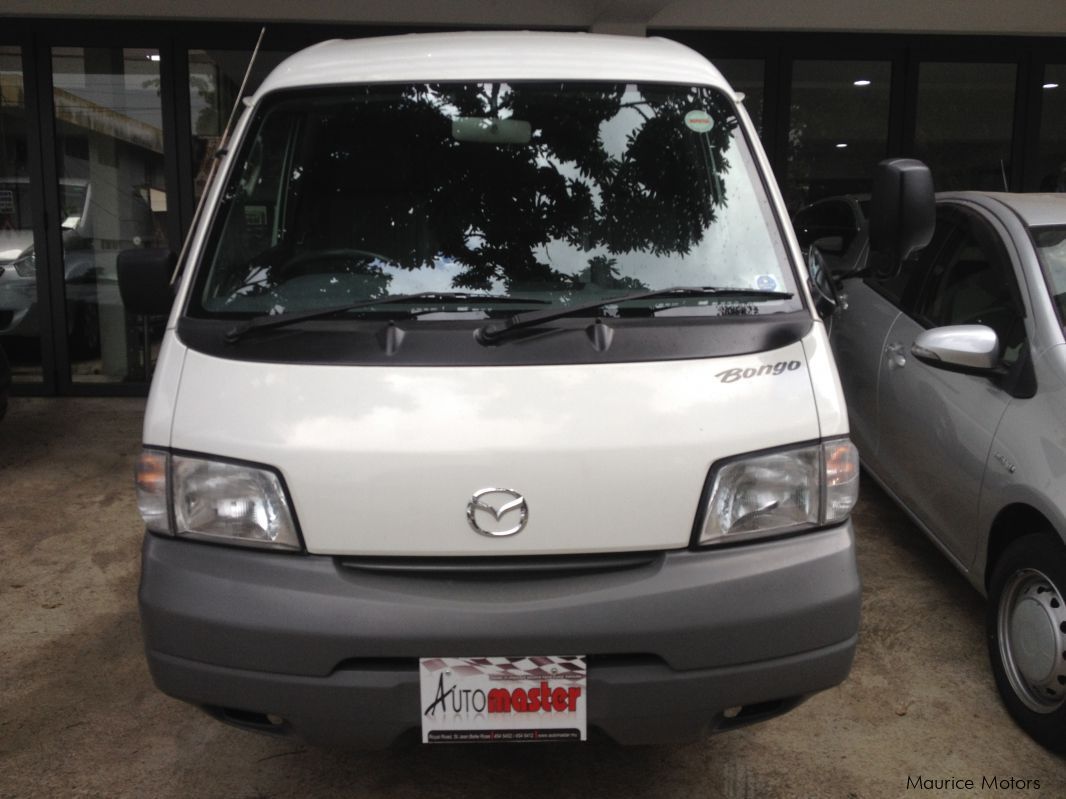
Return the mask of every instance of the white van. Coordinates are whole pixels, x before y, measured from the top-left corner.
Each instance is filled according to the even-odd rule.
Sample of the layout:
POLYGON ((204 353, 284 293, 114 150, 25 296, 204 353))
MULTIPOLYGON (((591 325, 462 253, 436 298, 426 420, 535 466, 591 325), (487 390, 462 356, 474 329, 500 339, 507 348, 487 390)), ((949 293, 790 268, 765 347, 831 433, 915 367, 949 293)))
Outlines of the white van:
MULTIPOLYGON (((679 741, 780 714, 847 677, 857 640, 861 591, 849 514, 857 497, 858 465, 835 367, 784 208, 742 100, 703 57, 669 40, 518 32, 418 35, 322 43, 284 61, 249 100, 184 257, 147 410, 137 482, 145 535, 140 603, 148 662, 158 687, 234 725, 324 743, 376 748, 418 734, 424 742, 584 740, 593 729, 625 744, 679 741)), ((127 304, 141 312, 168 307, 173 254, 141 250, 123 254, 120 277, 127 304)))

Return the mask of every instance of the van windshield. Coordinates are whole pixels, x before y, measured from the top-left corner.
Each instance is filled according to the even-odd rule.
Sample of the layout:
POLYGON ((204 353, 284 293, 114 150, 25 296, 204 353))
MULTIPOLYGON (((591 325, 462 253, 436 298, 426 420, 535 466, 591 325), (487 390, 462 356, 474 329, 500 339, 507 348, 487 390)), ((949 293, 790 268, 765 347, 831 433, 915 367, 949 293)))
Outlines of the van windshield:
MULTIPOLYGON (((761 290, 766 298, 705 297, 673 304, 658 315, 764 314, 801 308, 777 228, 729 98, 713 88, 655 84, 496 83, 373 85, 279 94, 261 105, 226 187, 189 309, 191 316, 213 318, 295 313, 399 295, 454 292, 457 299, 432 310, 480 319, 516 313, 527 298, 530 308, 586 303, 600 297, 679 286, 710 286, 761 290), (462 301, 472 293, 487 295, 476 303, 462 301)), ((377 313, 403 313, 403 303, 392 303, 377 313)))

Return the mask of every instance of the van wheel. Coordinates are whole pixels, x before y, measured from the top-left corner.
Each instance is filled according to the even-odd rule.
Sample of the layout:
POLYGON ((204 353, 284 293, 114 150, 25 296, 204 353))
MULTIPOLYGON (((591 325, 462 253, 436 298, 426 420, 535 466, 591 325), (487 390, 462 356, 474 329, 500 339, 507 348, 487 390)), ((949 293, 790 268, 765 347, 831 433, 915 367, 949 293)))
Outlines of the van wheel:
POLYGON ((1066 547, 1054 537, 1047 535, 1028 535, 1010 544, 995 565, 990 585, 987 628, 991 664, 999 692, 1011 716, 1037 742, 1054 752, 1066 752, 1066 591, 1066 547))

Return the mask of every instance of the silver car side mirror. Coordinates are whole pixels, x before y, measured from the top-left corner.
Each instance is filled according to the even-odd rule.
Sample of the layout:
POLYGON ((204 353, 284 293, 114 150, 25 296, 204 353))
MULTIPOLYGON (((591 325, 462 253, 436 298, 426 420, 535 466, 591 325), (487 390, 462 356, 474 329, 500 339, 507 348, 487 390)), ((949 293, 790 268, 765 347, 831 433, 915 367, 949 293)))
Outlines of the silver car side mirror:
POLYGON ((924 363, 944 370, 976 375, 987 375, 997 372, 1000 359, 1000 346, 996 332, 985 325, 952 325, 927 330, 918 335, 911 349, 912 355, 924 363))

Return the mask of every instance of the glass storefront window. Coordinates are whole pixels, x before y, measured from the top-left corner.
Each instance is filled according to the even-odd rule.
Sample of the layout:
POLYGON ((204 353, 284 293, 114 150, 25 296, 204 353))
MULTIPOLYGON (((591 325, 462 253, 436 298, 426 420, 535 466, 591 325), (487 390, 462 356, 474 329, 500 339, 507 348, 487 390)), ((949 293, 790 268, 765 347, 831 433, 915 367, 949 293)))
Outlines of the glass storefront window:
POLYGON ((763 125, 765 62, 760 59, 714 59, 715 65, 735 91, 745 94, 744 105, 760 137, 764 136, 763 125))
POLYGON ((787 177, 783 188, 787 205, 792 212, 819 199, 836 195, 868 193, 875 165, 886 156, 889 119, 891 63, 886 61, 844 61, 798 60, 793 63, 789 128, 787 177))
POLYGON ((38 382, 42 381, 40 338, 37 309, 37 280, 33 259, 33 219, 30 198, 30 169, 27 146, 27 123, 20 47, 0 47, 0 344, 11 361, 14 379, 21 382, 38 382))
MULTIPOLYGON (((132 48, 54 48, 53 53, 53 84, 64 263, 49 266, 64 273, 67 327, 72 379, 76 382, 141 382, 148 378, 153 322, 127 313, 118 294, 116 256, 124 249, 167 246, 162 117, 158 51, 132 48)), ((162 326, 155 322, 155 338, 162 326)))
POLYGON ((1016 64, 926 62, 920 64, 915 140, 916 156, 930 165, 937 190, 1006 190, 1009 185, 1011 144, 1016 80, 1016 64))
POLYGON ((1039 183, 1037 187, 1040 191, 1057 192, 1066 192, 1066 137, 1062 134, 1066 127, 1066 64, 1050 64, 1046 66, 1042 88, 1042 108, 1036 173, 1039 177, 1039 183))
MULTIPOLYGON (((48 30, 22 41, 30 49, 0 45, 0 345, 13 363, 16 380, 67 391, 67 373, 75 383, 140 383, 150 376, 152 355, 162 329, 161 320, 144 320, 126 313, 119 299, 115 271, 118 253, 130 247, 180 246, 166 237, 189 220, 168 217, 167 191, 186 211, 200 198, 251 56, 255 32, 227 39, 227 48, 187 48, 203 42, 202 28, 191 26, 171 38, 177 60, 188 65, 188 107, 163 115, 163 96, 185 93, 161 82, 158 50, 114 47, 50 47, 48 30), (36 259, 33 212, 42 199, 49 208, 49 235, 62 240, 62 253, 48 247, 48 264, 36 259), (24 87, 22 62, 38 64, 41 53, 52 58, 52 86, 44 69, 40 80, 24 87), (182 129, 166 131, 180 152, 163 152, 163 118, 183 120, 182 129), (65 319, 67 348, 57 320, 55 349, 40 320, 65 319), (192 184, 168 187, 163 176, 165 158, 173 171, 192 184), (44 133, 40 157, 30 163, 29 152, 36 152, 28 131, 44 133), (58 186, 36 185, 41 175, 58 175, 58 186), (48 287, 62 283, 64 291, 54 297, 48 287), (54 106, 54 134, 46 116, 54 106), (41 119, 28 117, 27 109, 39 109, 41 119)), ((988 58, 987 47, 976 40, 952 62, 914 60, 916 93, 898 97, 897 114, 913 108, 914 129, 904 129, 904 119, 889 120, 892 70, 888 54, 926 47, 900 38, 898 48, 879 45, 855 60, 792 59, 777 41, 741 51, 730 41, 730 52, 752 57, 714 58, 714 40, 701 47, 739 93, 760 137, 776 146, 768 148, 790 212, 845 194, 852 207, 860 208, 875 164, 885 156, 904 154, 923 159, 932 167, 937 188, 1002 190, 1011 177, 1012 132, 1036 142, 1013 171, 1026 174, 1025 190, 1066 191, 1066 61, 1047 46, 1033 49, 1037 67, 1047 57, 1059 62, 1044 67, 1038 130, 1030 128, 1030 108, 1015 109, 1018 64, 960 60, 988 58), (791 108, 764 118, 765 101, 789 94, 791 108), (791 85, 778 86, 777 58, 790 58, 791 85), (903 151, 888 152, 889 130, 896 130, 903 151)), ((288 56, 299 37, 275 28, 251 72, 245 94, 254 92, 268 73, 288 56)), ((1029 44, 1017 47, 1017 62, 1029 57, 1029 44)))
MULTIPOLYGON (((234 105, 252 55, 252 50, 215 50, 191 49, 188 56, 189 64, 190 112, 192 131, 192 161, 194 172, 194 190, 197 201, 202 194, 209 176, 213 158, 234 105)), ((286 51, 259 50, 245 90, 245 95, 251 95, 274 68, 290 54, 286 51)))

